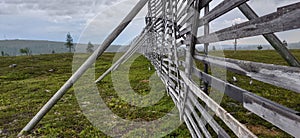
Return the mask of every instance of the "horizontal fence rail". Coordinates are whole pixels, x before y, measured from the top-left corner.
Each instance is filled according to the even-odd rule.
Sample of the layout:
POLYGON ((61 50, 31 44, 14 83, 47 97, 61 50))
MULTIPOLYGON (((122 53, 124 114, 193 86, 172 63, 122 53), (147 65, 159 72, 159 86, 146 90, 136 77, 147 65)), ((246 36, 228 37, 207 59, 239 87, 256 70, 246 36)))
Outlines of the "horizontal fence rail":
POLYGON ((145 16, 146 25, 141 33, 133 40, 128 49, 110 68, 95 81, 95 83, 101 83, 101 80, 112 71, 116 69, 125 62, 136 52, 142 53, 153 65, 165 86, 168 94, 172 99, 179 111, 181 120, 184 121, 192 137, 205 137, 210 138, 215 136, 228 138, 232 135, 239 137, 257 137, 246 125, 242 123, 223 107, 220 104, 221 101, 210 95, 212 89, 220 92, 240 104, 242 108, 254 114, 284 131, 294 137, 300 137, 300 113, 294 110, 235 85, 227 81, 226 77, 219 76, 209 72, 212 67, 217 67, 220 69, 257 81, 292 91, 300 95, 300 65, 298 60, 288 50, 281 41, 274 33, 296 29, 300 29, 300 3, 296 3, 278 8, 277 11, 264 16, 259 17, 255 12, 247 3, 250 0, 224 0, 211 9, 210 4, 211 0, 141 0, 119 26, 83 65, 58 92, 53 101, 50 100, 43 108, 30 122, 22 131, 30 131, 38 122, 62 96, 103 52, 123 30, 147 2, 148 13, 145 16), (208 48, 211 43, 248 37, 258 36, 262 35, 274 48, 290 66, 284 66, 212 56, 208 55, 208 48), (210 32, 210 23, 236 8, 242 12, 249 21, 234 25, 214 32, 210 32), (204 44, 204 52, 197 52, 195 48, 197 44, 204 44), (198 36, 200 27, 204 28, 203 35, 198 36), (203 67, 196 66, 195 61, 199 62, 203 67), (200 14, 202 10, 205 14, 200 14))
MULTIPOLYGON (((274 33, 279 32, 296 29, 300 28, 299 19, 300 3, 296 3, 286 6, 278 8, 276 12, 260 17, 251 8, 247 3, 250 0, 225 0, 220 3, 209 11, 208 8, 211 0, 166 0, 161 2, 160 6, 166 6, 161 8, 149 6, 147 18, 158 19, 157 15, 153 14, 153 9, 160 9, 159 13, 161 21, 152 32, 148 34, 148 38, 156 41, 150 41, 144 44, 141 48, 146 49, 144 55, 151 61, 167 88, 167 92, 172 98, 179 110, 182 117, 191 133, 192 137, 212 137, 213 133, 221 137, 230 137, 228 133, 224 129, 215 119, 211 113, 212 112, 227 125, 227 126, 237 137, 256 137, 248 128, 232 116, 228 112, 209 96, 209 93, 205 91, 205 87, 210 87, 219 91, 241 104, 243 108, 269 122, 291 135, 295 137, 300 136, 300 113, 277 103, 248 91, 213 75, 207 72, 210 66, 216 66, 237 74, 259 81, 299 93, 300 91, 300 72, 298 60, 291 54, 274 33), (204 49, 204 54, 198 54, 195 50, 195 44, 204 44, 207 48, 210 43, 236 39, 240 38, 257 36, 262 35, 287 62, 292 67, 226 58, 207 55, 204 49), (217 19, 235 8, 237 8, 250 20, 224 29, 209 33, 209 23, 217 19), (199 61, 206 65, 202 71, 193 64, 193 60, 199 61), (204 35, 198 36, 198 28, 204 27, 204 35), (195 76, 203 82, 200 86, 195 81, 195 76), (204 16, 200 17, 200 10, 205 10, 204 16), (208 124, 214 132, 208 131, 207 126, 208 124), (185 52, 179 51, 180 47, 184 47, 185 52)), ((156 0, 150 0, 150 4, 156 0)))

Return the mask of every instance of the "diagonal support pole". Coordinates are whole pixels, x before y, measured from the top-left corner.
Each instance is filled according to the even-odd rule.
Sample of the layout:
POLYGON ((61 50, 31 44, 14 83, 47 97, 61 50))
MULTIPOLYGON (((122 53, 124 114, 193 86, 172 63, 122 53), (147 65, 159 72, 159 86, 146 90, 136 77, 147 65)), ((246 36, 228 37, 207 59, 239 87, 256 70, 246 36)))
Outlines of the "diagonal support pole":
MULTIPOLYGON (((155 24, 153 24, 151 25, 146 27, 139 36, 138 38, 126 52, 123 56, 116 61, 107 71, 106 69, 106 72, 101 75, 95 82, 96 83, 100 82, 101 80, 111 72, 117 68, 118 68, 119 65, 122 64, 128 60, 132 55, 139 47, 138 45, 141 43, 149 31, 152 30, 155 24)), ((158 19, 155 20, 155 21, 156 22, 158 19)))
POLYGON ((70 78, 56 93, 40 110, 31 120, 22 130, 19 134, 18 136, 23 136, 24 132, 28 132, 32 130, 37 124, 50 110, 73 85, 90 67, 91 65, 95 63, 97 58, 103 54, 104 52, 111 44, 129 24, 139 12, 146 4, 149 0, 140 0, 130 12, 123 20, 104 41, 101 46, 98 47, 95 51, 81 66, 70 78))
POLYGON ((121 58, 116 61, 107 71, 106 69, 106 72, 101 75, 95 82, 96 83, 100 82, 103 78, 109 74, 109 73, 118 68, 121 63, 126 62, 126 59, 130 58, 132 53, 134 53, 137 49, 138 47, 139 49, 139 44, 142 40, 146 34, 147 33, 144 33, 140 36, 139 36, 138 40, 135 42, 134 43, 121 58))
MULTIPOLYGON (((284 59, 290 66, 299 67, 300 67, 300 63, 289 51, 283 44, 280 40, 276 35, 272 33, 273 34, 267 34, 263 35, 264 37, 273 47, 284 59)), ((244 3, 238 7, 243 14, 250 20, 254 19, 259 17, 247 3, 244 3)))

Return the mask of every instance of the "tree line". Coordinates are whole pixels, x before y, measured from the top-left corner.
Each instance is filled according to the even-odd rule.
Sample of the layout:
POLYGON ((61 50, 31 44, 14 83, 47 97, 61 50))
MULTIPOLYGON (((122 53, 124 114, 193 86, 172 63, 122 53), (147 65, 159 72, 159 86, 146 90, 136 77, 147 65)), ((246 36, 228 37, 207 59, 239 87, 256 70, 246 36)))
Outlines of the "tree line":
MULTIPOLYGON (((71 53, 73 49, 75 52, 74 46, 73 39, 70 33, 67 33, 66 37, 66 41, 64 45, 67 47, 65 48, 68 48, 70 53, 71 53)), ((26 55, 28 56, 32 55, 32 52, 30 48, 26 47, 27 48, 23 48, 19 49, 19 51, 22 55, 26 55)), ((95 48, 93 44, 90 42, 89 41, 86 48, 86 52, 90 53, 94 52, 94 48, 95 48)), ((4 52, 5 51, 1 51, 1 56, 9 56, 9 54, 4 52)), ((55 54, 55 50, 51 50, 53 51, 50 53, 55 54)))
MULTIPOLYGON (((66 37, 66 41, 65 45, 69 50, 70 54, 72 51, 73 48, 74 50, 74 46, 73 39, 70 33, 68 33, 66 37)), ((94 45, 90 42, 89 41, 86 49, 86 52, 91 53, 94 51, 94 45)))

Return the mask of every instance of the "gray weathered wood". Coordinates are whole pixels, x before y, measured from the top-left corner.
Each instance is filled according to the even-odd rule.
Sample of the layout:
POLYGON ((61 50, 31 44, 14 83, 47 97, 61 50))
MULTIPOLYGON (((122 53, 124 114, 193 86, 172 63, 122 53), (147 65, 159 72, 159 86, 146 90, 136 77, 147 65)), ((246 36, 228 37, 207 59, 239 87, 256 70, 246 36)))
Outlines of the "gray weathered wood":
MULTIPOLYGON (((209 21, 208 23, 207 21, 204 25, 204 36, 209 35, 210 29, 209 21)), ((204 43, 204 55, 207 56, 208 54, 208 49, 209 43, 204 43)), ((208 83, 204 81, 204 89, 203 89, 206 94, 208 94, 208 83)), ((206 7, 205 5, 204 12, 204 16, 209 14, 209 5, 207 5, 206 7)), ((210 66, 206 63, 204 63, 204 72, 207 73, 208 73, 209 67, 210 66)))
POLYGON ((218 135, 218 137, 226 138, 230 138, 230 137, 226 132, 214 119, 202 106, 196 99, 194 95, 190 94, 188 95, 190 100, 191 100, 191 102, 189 101, 188 100, 188 104, 192 102, 193 103, 201 114, 204 119, 203 122, 204 124, 204 121, 208 122, 209 124, 212 128, 218 135))
POLYGON ((276 126, 295 137, 299 137, 300 135, 300 116, 295 114, 287 114, 286 115, 287 111, 281 110, 280 105, 273 105, 276 103, 270 103, 261 98, 253 94, 249 93, 245 94, 244 95, 244 102, 243 104, 245 108, 259 116, 264 119, 272 123, 276 126))
MULTIPOLYGON (((193 63, 193 57, 192 57, 194 53, 195 49, 195 44, 196 44, 195 40, 196 40, 195 34, 197 34, 198 30, 198 26, 197 26, 199 15, 200 17, 200 12, 201 8, 199 4, 200 4, 200 0, 195 0, 193 4, 189 9, 189 14, 193 15, 193 17, 189 22, 193 24, 192 28, 191 33, 186 36, 189 38, 190 38, 190 42, 186 45, 186 55, 185 60, 187 65, 185 68, 185 72, 189 79, 190 78, 191 78, 193 63)), ((187 99, 187 96, 190 91, 188 87, 189 86, 185 86, 185 87, 181 103, 181 111, 185 111, 185 103, 187 99)), ((188 6, 190 6, 189 4, 188 6)))
POLYGON ((205 81, 210 85, 211 85, 213 81, 214 85, 214 87, 213 88, 221 92, 223 92, 228 96, 233 99, 241 103, 243 102, 243 93, 247 91, 236 86, 224 81, 220 79, 205 73, 194 67, 193 70, 194 75, 195 75, 201 79, 205 81), (224 89, 225 87, 225 91, 224 89))
POLYGON ((258 115, 278 127, 292 135, 296 134, 297 133, 292 131, 299 128, 300 120, 299 112, 293 110, 278 104, 267 99, 262 97, 260 97, 250 92, 233 85, 214 77, 204 73, 205 72, 201 72, 195 68, 194 69, 196 76, 200 77, 206 80, 211 84, 211 82, 214 82, 215 86, 219 86, 217 87, 211 86, 218 90, 222 91, 223 90, 217 88, 220 87, 225 87, 224 93, 230 97, 244 104, 244 107, 248 110, 258 115), (287 122, 289 123, 283 123, 279 120, 283 120, 287 122), (293 122, 291 126, 287 126, 287 124, 293 122))
MULTIPOLYGON (((192 17, 191 16, 187 16, 183 21, 179 23, 179 29, 181 29, 181 31, 179 31, 179 36, 181 37, 186 34, 190 32, 191 30, 191 28, 192 24, 188 24, 187 21, 188 20, 192 17), (182 28, 185 23, 186 25, 186 27, 182 29, 182 28)), ((213 0, 201 0, 199 3, 200 8, 199 6, 198 9, 201 9, 207 6, 208 6, 208 4, 213 0)), ((197 24, 199 24, 198 22, 197 20, 197 24)), ((200 12, 199 10, 198 12, 200 12)))
POLYGON ((216 113, 216 114, 238 137, 257 137, 243 125, 232 116, 224 109, 219 105, 212 99, 207 95, 199 88, 186 76, 184 72, 180 71, 180 74, 182 78, 191 91, 205 103, 206 103, 207 107, 211 108, 210 109, 216 113))
MULTIPOLYGON (((155 25, 154 29, 156 34, 151 40, 153 44, 148 46, 150 49, 146 55, 158 71, 159 75, 166 87, 168 93, 172 98, 178 109, 182 110, 183 118, 193 137, 200 137, 200 128, 205 137, 211 137, 204 126, 207 120, 209 124, 220 137, 229 137, 227 133, 212 119, 213 117, 198 103, 198 97, 224 121, 227 126, 232 129, 235 134, 240 137, 249 131, 241 124, 203 92, 190 78, 191 74, 182 71, 192 69, 193 74, 209 84, 215 83, 212 87, 223 92, 234 100, 244 104, 244 108, 256 114, 294 136, 299 134, 294 130, 298 128, 299 112, 290 109, 262 97, 253 94, 246 90, 203 72, 191 65, 188 57, 194 56, 194 58, 200 60, 205 63, 223 67, 233 72, 250 77, 254 79, 294 91, 299 91, 299 68, 295 68, 231 59, 221 59, 217 57, 189 54, 195 52, 192 50, 193 42, 193 35, 197 36, 193 31, 197 30, 199 26, 205 25, 237 7, 241 9, 250 21, 209 34, 209 29, 207 26, 205 36, 199 37, 197 41, 202 44, 227 40, 232 39, 262 35, 272 44, 275 49, 282 52, 286 59, 291 59, 291 56, 286 54, 287 49, 280 49, 282 44, 278 38, 272 33, 299 28, 299 23, 295 22, 299 17, 299 5, 295 4, 279 8, 277 12, 259 18, 250 7, 246 8, 244 6, 248 0, 224 0, 216 7, 208 12, 208 4, 211 0, 206 0, 198 1, 194 0, 180 1, 175 1, 176 10, 173 10, 174 6, 174 1, 170 0, 163 1, 155 0, 156 4, 149 7, 149 13, 155 12, 153 19, 158 18, 157 15, 164 15, 155 25), (196 5, 200 7, 202 6, 207 7, 205 15, 201 18, 196 20, 200 23, 193 22, 195 15, 191 14, 190 7, 196 7, 196 5), (182 46, 186 44, 187 53, 185 62, 178 58, 173 61, 175 48, 182 46), (277 120, 286 120, 284 124, 277 120), (180 75, 176 74, 180 68, 180 75), (288 122, 293 124, 287 127, 288 122), (190 93, 186 98, 186 93, 190 93)), ((254 136, 250 133, 249 137, 254 136)))
MULTIPOLYGON (((300 67, 300 63, 299 62, 289 51, 286 46, 283 45, 283 44, 275 34, 271 33, 269 34, 265 34, 263 35, 264 37, 273 47, 282 57, 282 58, 286 60, 289 65, 297 67, 300 67)), ((247 3, 243 3, 245 4, 240 5, 239 8, 242 13, 250 20, 255 19, 259 17, 251 8, 247 3)))
MULTIPOLYGON (((204 25, 213 20, 223 15, 231 10, 244 3, 248 1, 249 0, 225 0, 222 2, 209 12, 206 13, 204 17, 200 18, 197 24, 198 24, 199 27, 204 25)), ((184 35, 190 31, 189 26, 187 27, 181 31, 180 32, 180 36, 184 35)), ((207 6, 210 1, 204 1, 206 2, 202 2, 202 8, 206 6, 207 6)), ((183 22, 179 25, 183 26, 182 25, 187 22, 183 22)), ((186 17, 189 18, 191 17, 186 17)))
POLYGON ((223 1, 218 5, 214 8, 208 13, 203 17, 199 19, 198 25, 199 27, 204 25, 209 22, 223 15, 231 10, 244 3, 248 1, 249 0, 225 0, 223 1))
POLYGON ((236 73, 250 77, 253 79, 257 80, 274 85, 280 87, 300 93, 300 72, 299 68, 295 67, 291 67, 278 65, 261 63, 254 62, 250 61, 246 61, 233 59, 216 57, 211 56, 207 57, 199 55, 195 55, 194 58, 203 62, 219 66, 227 69, 236 73))
POLYGON ((186 124, 187 128, 188 128, 190 133, 193 138, 198 138, 194 131, 194 130, 186 116, 183 117, 183 118, 186 124))
POLYGON ((194 109, 194 108, 189 100, 187 100, 187 106, 189 111, 190 109, 190 111, 193 115, 195 119, 198 124, 198 127, 199 125, 202 132, 205 136, 206 138, 210 138, 212 137, 208 130, 207 130, 205 126, 206 120, 200 119, 199 115, 198 115, 194 109))
POLYGON ((189 108, 185 108, 185 114, 184 114, 186 118, 187 116, 187 120, 188 119, 196 134, 198 138, 202 138, 203 137, 201 132, 200 132, 199 128, 196 124, 192 117, 191 118, 191 114, 190 110, 187 109, 189 108))
POLYGON ((279 8, 277 12, 257 18, 237 25, 232 26, 210 34, 210 35, 206 36, 198 37, 198 42, 199 44, 216 42, 234 39, 254 36, 268 34, 276 32, 279 32, 291 30, 300 28, 300 22, 297 21, 300 17, 300 3, 296 3, 289 6, 285 8, 279 8), (289 8, 292 7, 294 8, 289 8))

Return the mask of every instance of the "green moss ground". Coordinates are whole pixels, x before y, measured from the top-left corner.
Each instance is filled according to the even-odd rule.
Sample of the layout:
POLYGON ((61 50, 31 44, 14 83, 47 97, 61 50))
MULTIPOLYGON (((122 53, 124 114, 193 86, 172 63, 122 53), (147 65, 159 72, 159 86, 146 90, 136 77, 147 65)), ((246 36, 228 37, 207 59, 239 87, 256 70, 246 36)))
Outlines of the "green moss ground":
MULTIPOLYGON (((25 56, 11 57, 0 57, 0 137, 15 137, 26 124, 50 98, 65 82, 71 75, 73 54, 54 54, 52 55, 25 56), (9 68, 9 64, 17 64, 17 68, 9 68), (51 68, 55 72, 49 72, 51 68)), ((81 112, 72 87, 42 120, 28 137, 108 137, 90 123, 81 112)), ((101 83, 97 85, 100 90, 100 94, 110 108, 118 115, 126 119, 132 119, 153 120, 162 116, 169 111, 174 105, 170 97, 166 95, 153 107, 139 108, 130 105, 119 98, 112 88, 112 84, 110 74, 101 83)), ((296 93, 266 84, 264 84, 254 81, 252 85, 249 85, 249 78, 227 72, 227 77, 228 81, 256 94, 267 98, 291 108, 300 112, 300 95, 296 93), (231 79, 235 75, 239 81, 234 83, 231 79)), ((237 118, 256 134, 260 137, 290 137, 277 128, 254 115, 250 114, 237 103, 225 96, 222 102, 222 106, 237 118)), ((130 83, 136 92, 142 95, 148 94, 150 87, 147 81, 153 72, 153 70, 148 70, 150 63, 142 56, 137 58, 130 68, 135 71, 130 71, 130 83)), ((231 51, 225 51, 226 57, 268 63, 286 65, 285 61, 274 51, 267 51, 239 51, 235 53, 231 51)), ((106 70, 111 64, 114 53, 106 53, 96 62, 96 71, 98 76, 106 70)), ((185 125, 183 125, 165 137, 190 137, 189 133, 185 125)), ((293 50, 292 52, 300 60, 300 50, 293 50)))
MULTIPOLYGON (((65 82, 71 76, 73 55, 71 54, 54 54, 52 55, 43 55, 27 57, 28 56, 8 57, 0 57, 0 133, 0 137, 15 137, 27 123, 50 98, 65 82), (17 64, 17 68, 8 68, 12 64, 17 64), (48 72, 51 68, 55 72, 48 72)), ((31 137, 108 137, 91 124, 86 118, 81 111, 72 88, 63 97, 51 110, 34 129, 32 133, 27 136, 31 137)), ((107 105, 118 115, 126 119, 134 119, 153 120, 162 116, 175 106, 172 101, 166 94, 154 107, 144 108, 139 108, 132 106, 121 100, 113 90, 110 74, 98 86, 101 95, 107 105)), ((145 58, 141 56, 135 60, 133 65, 134 71, 130 71, 131 86, 140 94, 146 94, 150 89, 147 81, 143 82, 141 80, 147 80, 154 71, 149 71, 148 68, 150 64, 145 58)), ((99 75, 109 68, 115 54, 111 53, 106 53, 97 61, 96 68, 97 75, 99 75)), ((165 137, 185 137, 189 136, 189 132, 183 124, 177 130, 165 137)))

